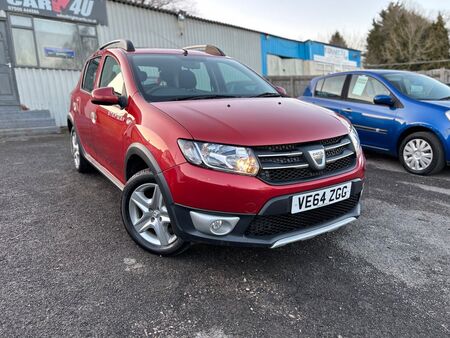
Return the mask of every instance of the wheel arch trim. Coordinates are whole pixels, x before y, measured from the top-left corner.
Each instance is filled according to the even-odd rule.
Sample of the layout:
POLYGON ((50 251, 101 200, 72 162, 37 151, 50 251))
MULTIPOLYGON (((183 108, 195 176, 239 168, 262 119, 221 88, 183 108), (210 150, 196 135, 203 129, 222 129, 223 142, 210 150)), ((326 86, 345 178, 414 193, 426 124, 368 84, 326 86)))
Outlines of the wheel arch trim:
POLYGON ((439 130, 438 130, 431 125, 422 123, 416 123, 412 124, 409 124, 400 130, 399 129, 398 137, 396 143, 396 147, 395 151, 398 157, 400 154, 400 147, 402 142, 406 136, 415 132, 429 132, 435 135, 439 140, 445 151, 447 147, 445 139, 439 130))
POLYGON ((126 152, 125 160, 124 181, 127 181, 126 173, 128 168, 129 160, 133 155, 137 155, 145 162, 152 173, 155 179, 155 180, 162 190, 165 198, 166 198, 166 204, 173 205, 172 195, 170 191, 169 187, 165 178, 158 163, 155 158, 147 147, 140 143, 132 143, 128 148, 126 152))

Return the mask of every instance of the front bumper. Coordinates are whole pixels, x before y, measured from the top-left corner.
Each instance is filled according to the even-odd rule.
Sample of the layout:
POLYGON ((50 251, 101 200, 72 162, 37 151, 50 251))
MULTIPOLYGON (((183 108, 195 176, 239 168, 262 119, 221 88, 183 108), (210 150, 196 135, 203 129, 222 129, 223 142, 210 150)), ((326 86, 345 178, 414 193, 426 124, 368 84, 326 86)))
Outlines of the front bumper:
POLYGON ((172 214, 175 219, 175 230, 178 236, 189 242, 199 242, 222 245, 268 247, 275 248, 297 241, 305 240, 327 232, 335 230, 357 219, 360 214, 360 199, 363 189, 363 179, 356 178, 352 180, 351 197, 347 200, 312 210, 296 214, 290 214, 292 199, 295 194, 289 194, 270 199, 257 214, 239 213, 228 213, 195 209, 178 204, 172 206, 172 214), (236 224, 231 232, 226 235, 214 235, 199 230, 198 224, 194 226, 192 213, 217 216, 237 220, 236 224))

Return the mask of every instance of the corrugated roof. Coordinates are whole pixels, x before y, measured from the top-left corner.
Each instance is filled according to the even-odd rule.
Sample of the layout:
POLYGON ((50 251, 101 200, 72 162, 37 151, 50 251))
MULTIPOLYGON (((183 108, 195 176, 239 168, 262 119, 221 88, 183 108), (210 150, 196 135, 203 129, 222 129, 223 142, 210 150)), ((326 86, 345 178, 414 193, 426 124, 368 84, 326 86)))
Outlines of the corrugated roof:
MULTIPOLYGON (((225 26, 243 30, 261 34, 264 34, 287 40, 298 42, 309 42, 307 41, 316 42, 325 45, 334 46, 332 47, 342 48, 342 47, 337 46, 326 43, 319 41, 309 39, 305 41, 301 41, 280 36, 272 34, 266 32, 262 32, 257 30, 226 23, 213 20, 207 19, 183 12, 184 16, 192 19, 209 23, 217 24, 225 26)), ((146 9, 164 13, 174 15, 178 17, 179 11, 171 10, 167 9, 157 8, 147 4, 142 0, 107 0, 110 1, 117 2, 146 9)), ((354 51, 361 52, 361 51, 356 49, 350 48, 343 48, 354 51)))

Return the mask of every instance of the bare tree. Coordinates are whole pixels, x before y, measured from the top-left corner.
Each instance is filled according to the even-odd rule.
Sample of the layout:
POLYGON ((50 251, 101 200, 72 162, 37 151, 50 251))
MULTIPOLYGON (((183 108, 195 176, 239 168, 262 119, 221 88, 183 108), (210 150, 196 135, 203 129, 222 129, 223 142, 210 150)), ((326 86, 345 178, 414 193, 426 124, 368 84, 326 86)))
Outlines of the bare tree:
POLYGON ((386 40, 385 47, 383 51, 384 57, 387 63, 402 62, 412 62, 424 60, 427 60, 428 51, 432 48, 433 41, 427 38, 429 33, 430 23, 426 18, 417 13, 413 10, 407 11, 400 11, 395 15, 390 17, 389 20, 393 20, 393 22, 389 23, 394 29, 388 32, 389 37, 386 40))
POLYGON ((179 11, 179 10, 184 11, 190 13, 196 13, 196 7, 195 0, 128 0, 131 2, 144 5, 155 8, 179 11))

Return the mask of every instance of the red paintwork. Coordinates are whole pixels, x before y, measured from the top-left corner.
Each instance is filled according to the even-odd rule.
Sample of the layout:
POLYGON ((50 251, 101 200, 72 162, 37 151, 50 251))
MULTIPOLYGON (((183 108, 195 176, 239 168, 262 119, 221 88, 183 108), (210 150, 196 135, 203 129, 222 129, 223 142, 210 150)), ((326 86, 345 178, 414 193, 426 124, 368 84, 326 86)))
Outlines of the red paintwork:
MULTIPOLYGON (((294 99, 278 98, 231 99, 151 103, 146 102, 137 90, 125 51, 118 49, 112 49, 97 52, 93 57, 102 57, 99 68, 102 69, 106 54, 112 56, 120 63, 128 95, 128 107, 122 110, 117 106, 99 106, 91 102, 91 94, 80 89, 81 79, 71 96, 70 117, 76 127, 85 151, 122 182, 126 184, 125 171, 125 158, 128 147, 133 143, 140 143, 148 148, 158 163, 168 183, 175 203, 206 210, 242 213, 257 213, 268 200, 274 197, 319 188, 354 179, 364 177, 365 161, 363 154, 358 154, 358 165, 353 171, 338 176, 297 184, 278 186, 271 186, 254 177, 244 176, 205 169, 187 163, 177 144, 179 138, 248 146, 296 143, 312 141, 343 135, 349 132, 335 114, 321 108, 294 99), (96 115, 96 121, 92 124, 91 115, 94 111, 96 115)), ((152 53, 183 54, 181 50, 166 50, 144 49, 133 53, 152 53)), ((201 52, 189 51, 190 55, 198 55, 213 57, 201 52)), ((97 72, 96 89, 101 72, 97 72)))
POLYGON ((297 184, 276 186, 268 185, 257 178, 235 174, 231 179, 230 174, 197 167, 187 163, 167 170, 164 174, 170 188, 174 201, 179 204, 199 209, 235 213, 246 213, 257 214, 262 208, 266 202, 275 197, 321 188, 364 177, 365 165, 365 157, 360 154, 357 166, 351 172, 331 177, 297 184))
POLYGON ((252 146, 263 145, 298 143, 330 138, 348 133, 348 129, 339 121, 335 114, 299 100, 288 98, 244 98, 242 99, 199 100, 190 101, 153 103, 154 105, 181 123, 192 135, 193 139, 220 143, 252 146))

